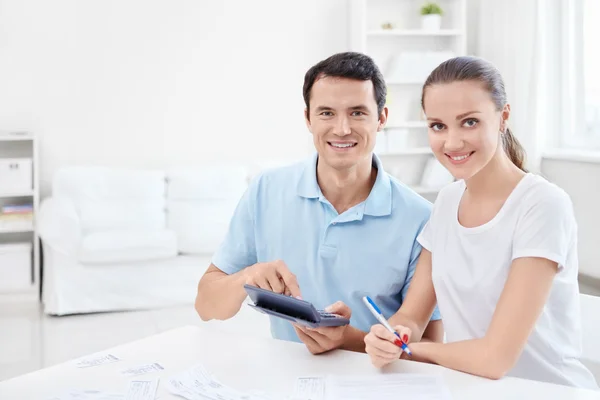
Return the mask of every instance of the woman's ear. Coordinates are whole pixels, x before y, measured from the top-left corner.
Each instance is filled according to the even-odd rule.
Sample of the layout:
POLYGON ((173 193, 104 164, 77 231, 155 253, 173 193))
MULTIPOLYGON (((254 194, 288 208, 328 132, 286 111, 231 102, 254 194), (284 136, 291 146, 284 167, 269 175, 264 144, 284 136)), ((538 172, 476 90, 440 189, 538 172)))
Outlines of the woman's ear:
POLYGON ((510 106, 507 102, 507 104, 505 104, 501 113, 501 122, 500 131, 504 133, 506 131, 507 125, 510 115, 510 106))

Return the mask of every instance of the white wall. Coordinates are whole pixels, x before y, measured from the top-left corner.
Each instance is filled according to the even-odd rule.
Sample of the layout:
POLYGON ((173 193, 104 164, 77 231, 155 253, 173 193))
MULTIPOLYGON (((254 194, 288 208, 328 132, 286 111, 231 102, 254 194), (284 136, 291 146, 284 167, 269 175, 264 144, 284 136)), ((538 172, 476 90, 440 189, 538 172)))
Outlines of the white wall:
POLYGON ((598 243, 598 235, 600 228, 600 208, 598 204, 600 200, 600 159, 594 162, 571 161, 542 158, 541 172, 546 178, 563 188, 570 196, 573 202, 578 225, 579 243, 579 256, 580 272, 585 275, 600 279, 600 247, 598 243))
POLYGON ((90 163, 120 166, 156 167, 216 160, 261 161, 265 159, 298 159, 313 150, 312 142, 303 120, 302 82, 305 71, 314 63, 336 52, 347 50, 347 0, 224 0, 214 1, 180 0, 0 0, 0 130, 29 129, 40 135, 42 188, 47 190, 53 171, 60 165, 90 163))
POLYGON ((480 0, 467 0, 467 55, 477 55, 479 48, 479 33, 481 28, 480 23, 480 0))

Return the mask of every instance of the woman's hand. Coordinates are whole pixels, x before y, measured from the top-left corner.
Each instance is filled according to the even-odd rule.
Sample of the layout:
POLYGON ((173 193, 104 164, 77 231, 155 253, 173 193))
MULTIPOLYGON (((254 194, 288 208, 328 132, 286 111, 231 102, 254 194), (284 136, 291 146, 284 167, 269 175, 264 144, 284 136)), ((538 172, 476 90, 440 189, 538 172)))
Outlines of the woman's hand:
MULTIPOLYGON (((402 350, 400 346, 398 337, 385 328, 382 324, 372 325, 370 332, 366 335, 364 340, 366 345, 365 349, 367 354, 370 356, 372 364, 378 368, 380 368, 400 358, 402 354, 402 350)), ((406 343, 410 342, 411 332, 410 328, 398 325, 394 327, 404 342, 406 343)))

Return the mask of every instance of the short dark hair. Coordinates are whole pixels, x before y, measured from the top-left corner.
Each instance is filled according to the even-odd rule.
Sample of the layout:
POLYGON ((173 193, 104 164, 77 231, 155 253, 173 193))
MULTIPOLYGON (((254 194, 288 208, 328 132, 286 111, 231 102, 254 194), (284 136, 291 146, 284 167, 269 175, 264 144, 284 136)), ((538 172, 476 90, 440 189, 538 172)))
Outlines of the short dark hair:
POLYGON ((316 80, 323 77, 335 77, 352 79, 365 81, 369 80, 373 83, 375 100, 380 114, 385 106, 387 93, 386 85, 382 74, 372 58, 364 54, 356 52, 344 52, 333 55, 311 67, 305 74, 303 89, 303 96, 307 110, 309 110, 309 106, 311 90, 316 80))

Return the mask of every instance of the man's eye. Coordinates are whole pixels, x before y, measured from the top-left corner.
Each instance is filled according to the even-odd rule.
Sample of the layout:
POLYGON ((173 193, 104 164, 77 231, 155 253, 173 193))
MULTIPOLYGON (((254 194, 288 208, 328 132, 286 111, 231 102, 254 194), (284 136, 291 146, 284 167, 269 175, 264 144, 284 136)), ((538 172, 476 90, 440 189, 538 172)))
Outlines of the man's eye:
POLYGON ((326 116, 332 116, 333 114, 332 112, 328 111, 324 111, 319 115, 326 116))
POLYGON ((366 115, 361 111, 355 111, 351 114, 354 116, 361 116, 366 115))

